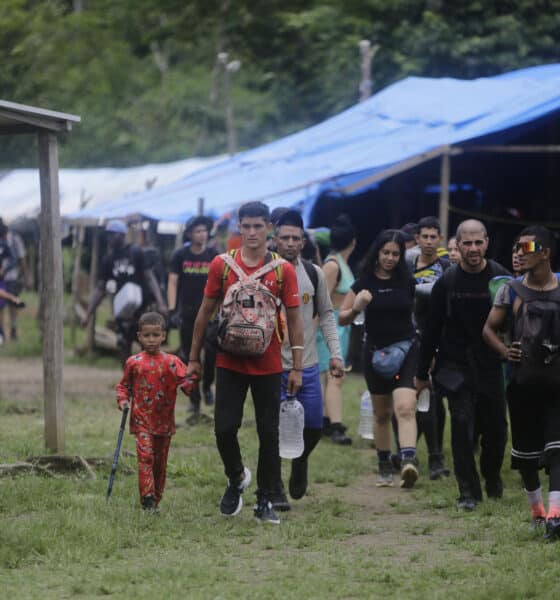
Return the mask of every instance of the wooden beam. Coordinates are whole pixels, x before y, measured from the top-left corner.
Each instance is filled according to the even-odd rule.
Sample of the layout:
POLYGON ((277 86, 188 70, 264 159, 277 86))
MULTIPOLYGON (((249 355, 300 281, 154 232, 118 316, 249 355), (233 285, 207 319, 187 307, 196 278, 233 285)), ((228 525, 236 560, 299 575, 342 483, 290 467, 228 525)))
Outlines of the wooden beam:
POLYGON ((465 153, 516 153, 520 154, 541 153, 560 153, 560 145, 491 145, 487 146, 478 146, 462 147, 461 150, 465 153))
POLYGON ((31 125, 25 124, 7 124, 3 125, 0 125, 0 135, 11 135, 28 134, 32 134, 37 133, 37 128, 31 125))
POLYGON ((440 178, 439 218, 441 230, 441 234, 444 240, 448 240, 449 226, 449 196, 450 174, 450 155, 448 152, 444 152, 441 157, 440 178))
POLYGON ((0 120, 7 120, 12 123, 23 123, 37 128, 58 131, 67 131, 71 130, 71 124, 69 121, 57 120, 44 116, 19 113, 15 113, 11 111, 0 108, 0 120))
POLYGON ((41 204, 41 230, 40 239, 41 261, 41 301, 43 308, 43 357, 45 436, 45 445, 49 451, 61 453, 64 451, 64 411, 63 388, 63 287, 60 210, 59 202, 58 161, 58 149, 57 138, 54 133, 42 130, 38 133, 41 204))

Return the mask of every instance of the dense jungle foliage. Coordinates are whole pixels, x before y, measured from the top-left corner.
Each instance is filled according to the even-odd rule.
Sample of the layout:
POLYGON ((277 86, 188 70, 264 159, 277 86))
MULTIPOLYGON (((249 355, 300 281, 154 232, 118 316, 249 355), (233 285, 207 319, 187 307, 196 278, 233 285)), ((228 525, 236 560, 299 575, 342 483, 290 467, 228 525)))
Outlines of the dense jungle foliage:
MULTIPOLYGON (((526 66, 558 61, 560 45, 560 0, 260 0, 3 0, 0 4, 1 99, 82 115, 83 123, 61 142, 61 165, 66 166, 127 165, 180 159, 196 155, 210 155, 227 151, 224 69, 218 65, 217 54, 227 51, 229 60, 241 60, 241 69, 231 75, 231 95, 239 150, 252 147, 323 120, 357 101, 360 76, 359 40, 367 39, 380 47, 373 61, 374 91, 408 75, 471 77, 491 75, 526 66)), ((28 139, 4 138, 0 147, 0 167, 32 166, 37 158, 28 139)))

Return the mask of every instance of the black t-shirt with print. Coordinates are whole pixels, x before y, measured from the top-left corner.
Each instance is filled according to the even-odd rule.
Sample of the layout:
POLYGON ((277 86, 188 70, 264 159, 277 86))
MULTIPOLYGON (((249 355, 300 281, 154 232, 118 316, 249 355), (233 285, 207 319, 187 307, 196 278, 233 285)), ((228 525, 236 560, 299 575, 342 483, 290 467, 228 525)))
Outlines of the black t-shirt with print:
POLYGON ((197 312, 202 302, 205 287, 208 275, 209 266, 212 260, 217 254, 215 250, 207 247, 202 253, 198 254, 193 253, 190 246, 186 246, 174 252, 171 258, 171 265, 170 272, 178 275, 177 290, 177 306, 181 314, 197 312))
POLYGON ((361 277, 350 288, 357 294, 364 289, 368 290, 372 295, 372 300, 365 310, 365 327, 368 343, 373 346, 380 348, 402 340, 414 338, 415 332, 412 316, 415 288, 415 282, 412 277, 398 278, 394 276, 389 279, 381 279, 374 275, 373 276, 361 277))
POLYGON ((112 280, 116 281, 116 293, 120 290, 125 283, 131 282, 139 284, 145 292, 145 282, 144 275, 145 265, 144 256, 141 248, 133 245, 127 245, 123 247, 113 250, 103 259, 100 272, 100 279, 106 282, 112 280))

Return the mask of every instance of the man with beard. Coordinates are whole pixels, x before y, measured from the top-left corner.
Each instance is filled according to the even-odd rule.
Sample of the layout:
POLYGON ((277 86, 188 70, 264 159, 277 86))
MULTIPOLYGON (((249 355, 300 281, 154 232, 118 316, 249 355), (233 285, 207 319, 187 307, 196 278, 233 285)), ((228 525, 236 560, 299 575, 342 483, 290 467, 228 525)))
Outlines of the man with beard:
POLYGON ((451 416, 451 433, 454 468, 459 490, 458 509, 471 511, 482 498, 482 491, 474 455, 474 431, 478 431, 482 436, 481 443, 480 470, 485 480, 487 497, 500 498, 504 492, 500 475, 507 435, 504 392, 500 356, 486 345, 482 337, 482 330, 491 307, 489 282, 493 277, 509 274, 501 265, 485 257, 489 241, 485 226, 480 221, 466 220, 459 225, 456 236, 461 258, 460 264, 451 266, 436 282, 431 293, 429 313, 423 331, 417 377, 417 393, 429 385, 428 375, 433 358, 437 357, 432 377, 448 399, 451 416))

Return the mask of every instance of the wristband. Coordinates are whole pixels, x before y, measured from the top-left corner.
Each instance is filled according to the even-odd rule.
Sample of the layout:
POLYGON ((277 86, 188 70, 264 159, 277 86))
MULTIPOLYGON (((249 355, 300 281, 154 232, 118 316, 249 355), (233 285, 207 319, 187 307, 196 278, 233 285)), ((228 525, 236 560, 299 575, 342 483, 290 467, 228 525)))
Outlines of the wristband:
POLYGON ((298 372, 302 372, 303 370, 303 368, 298 368, 292 367, 291 371, 292 370, 298 372))
POLYGON ((290 349, 293 350, 302 350, 302 351, 304 350, 304 346, 291 346, 290 349))
POLYGON ((188 362, 191 363, 191 362, 195 362, 200 363, 200 360, 198 359, 193 359, 189 358, 188 362))

